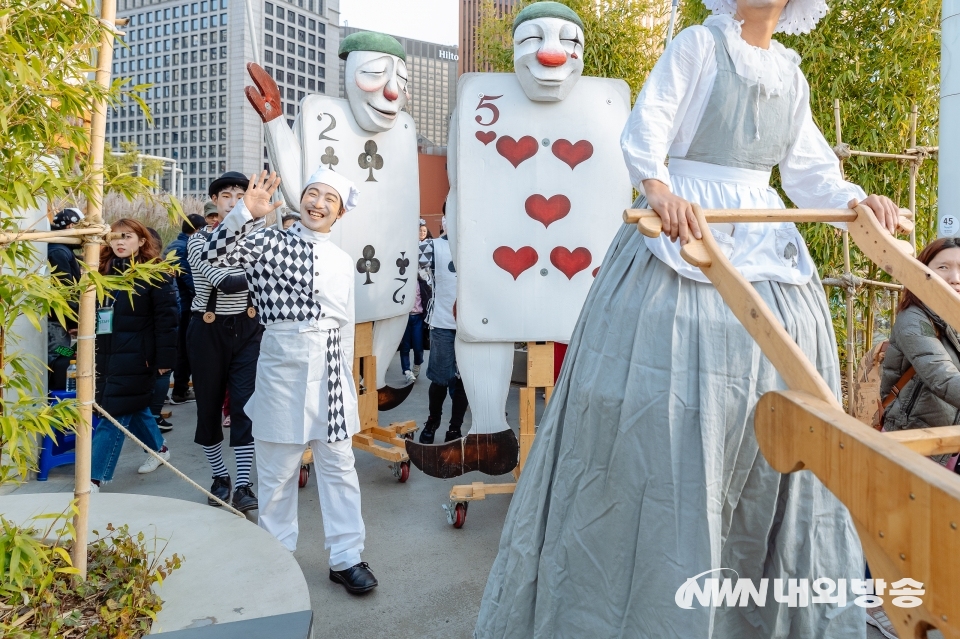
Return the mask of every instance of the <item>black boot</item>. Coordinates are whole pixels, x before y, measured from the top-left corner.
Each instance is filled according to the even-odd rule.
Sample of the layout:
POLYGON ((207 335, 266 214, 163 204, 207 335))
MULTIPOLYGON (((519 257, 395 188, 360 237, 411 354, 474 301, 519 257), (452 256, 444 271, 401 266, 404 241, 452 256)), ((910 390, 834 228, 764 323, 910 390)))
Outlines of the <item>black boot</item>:
POLYGON ((419 436, 419 443, 424 444, 433 444, 434 442, 435 433, 439 426, 439 419, 436 423, 429 420, 424 425, 424 427, 419 436))
POLYGON ((335 571, 331 569, 329 573, 329 579, 334 582, 342 584, 350 594, 363 594, 377 587, 378 581, 370 569, 366 562, 361 562, 349 568, 341 571, 335 571))
MULTIPOLYGON (((225 502, 229 502, 231 493, 231 479, 229 475, 225 476, 217 476, 213 478, 214 480, 210 490, 213 495, 225 502)), ((208 497, 208 504, 212 506, 219 507, 219 503, 208 497)))
POLYGON ((429 416, 419 437, 419 443, 424 444, 433 444, 434 440, 434 434, 439 427, 441 422, 443 402, 447 393, 447 388, 432 381, 428 390, 429 408, 429 416))
POLYGON ((462 437, 461 430, 468 404, 467 396, 461 378, 457 377, 453 392, 451 420, 445 438, 445 442, 449 442, 458 439, 462 437))
POLYGON ((258 509, 258 502, 257 497, 252 490, 252 485, 248 484, 242 486, 238 486, 234 492, 232 502, 233 507, 241 512, 245 512, 258 509))

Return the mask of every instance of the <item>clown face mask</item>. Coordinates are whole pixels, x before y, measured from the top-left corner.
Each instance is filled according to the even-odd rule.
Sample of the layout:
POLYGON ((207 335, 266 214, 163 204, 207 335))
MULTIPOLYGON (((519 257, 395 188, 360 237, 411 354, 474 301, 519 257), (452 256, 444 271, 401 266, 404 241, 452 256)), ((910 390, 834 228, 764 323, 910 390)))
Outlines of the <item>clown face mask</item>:
POLYGON ((514 34, 514 61, 515 71, 524 92, 531 101, 552 102, 563 100, 574 87, 583 71, 584 33, 577 24, 558 18, 536 18, 520 24, 514 34))
POLYGON ((349 54, 345 63, 346 95, 353 114, 359 126, 366 131, 375 133, 389 130, 395 125, 399 111, 403 109, 408 100, 407 86, 408 76, 404 61, 393 55, 372 51, 356 51, 349 54))

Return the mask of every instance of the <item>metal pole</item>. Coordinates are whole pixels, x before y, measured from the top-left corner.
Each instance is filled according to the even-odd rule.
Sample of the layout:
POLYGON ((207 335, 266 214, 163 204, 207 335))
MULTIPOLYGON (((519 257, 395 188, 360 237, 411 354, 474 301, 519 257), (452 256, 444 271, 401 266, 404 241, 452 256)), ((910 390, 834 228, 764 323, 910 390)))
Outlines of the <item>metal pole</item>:
MULTIPOLYGON (((91 467, 92 421, 92 405, 94 400, 95 316, 96 295, 94 285, 87 280, 88 284, 79 300, 77 399, 79 404, 80 418, 76 432, 75 459, 75 496, 78 512, 74 519, 75 537, 71 560, 82 581, 87 579, 87 550, 91 467)), ((90 166, 93 172, 93 182, 87 207, 86 220, 87 224, 102 224, 103 170, 106 123, 106 100, 102 98, 94 102, 91 119, 90 166)), ((97 56, 96 82, 105 90, 110 88, 116 11, 116 0, 101 0, 101 23, 105 25, 97 56)), ((83 246, 84 261, 83 270, 88 271, 99 268, 100 238, 88 236, 83 246)))
POLYGON ((254 19, 252 7, 250 0, 245 0, 246 15, 250 37, 254 61, 259 65, 261 64, 257 39, 254 19))
POLYGON ((678 7, 679 0, 672 0, 670 15, 666 37, 666 46, 669 46, 673 38, 678 7))

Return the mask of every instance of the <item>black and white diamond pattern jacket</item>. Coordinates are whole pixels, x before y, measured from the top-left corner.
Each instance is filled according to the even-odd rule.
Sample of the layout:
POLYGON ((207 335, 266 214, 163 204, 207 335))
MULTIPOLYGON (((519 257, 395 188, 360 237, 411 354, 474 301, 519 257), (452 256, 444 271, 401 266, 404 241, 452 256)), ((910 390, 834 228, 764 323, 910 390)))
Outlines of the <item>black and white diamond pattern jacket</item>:
POLYGON ((243 268, 249 284, 254 292, 254 302, 258 309, 262 323, 266 325, 282 321, 302 321, 323 318, 323 310, 314 297, 314 259, 313 244, 299 237, 294 228, 284 231, 272 227, 264 229, 262 221, 254 219, 244 222, 239 233, 224 222, 215 230, 204 246, 204 257, 209 263, 243 268))

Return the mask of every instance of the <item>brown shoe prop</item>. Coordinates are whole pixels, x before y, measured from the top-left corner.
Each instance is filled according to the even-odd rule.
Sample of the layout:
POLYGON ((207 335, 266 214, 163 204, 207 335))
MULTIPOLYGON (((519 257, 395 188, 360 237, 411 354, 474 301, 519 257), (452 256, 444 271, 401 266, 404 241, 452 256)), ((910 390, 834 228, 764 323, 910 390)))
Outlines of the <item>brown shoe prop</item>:
POLYGON ((519 459, 519 444, 515 433, 509 429, 496 433, 476 435, 470 434, 465 437, 437 445, 426 445, 409 440, 405 442, 407 453, 415 466, 429 476, 444 479, 458 477, 468 472, 479 471, 489 475, 502 475, 510 472, 517 466, 519 459))
POLYGON ((388 385, 378 389, 378 409, 381 411, 386 411, 397 407, 409 396, 413 389, 414 384, 410 384, 399 388, 395 388, 388 385))

